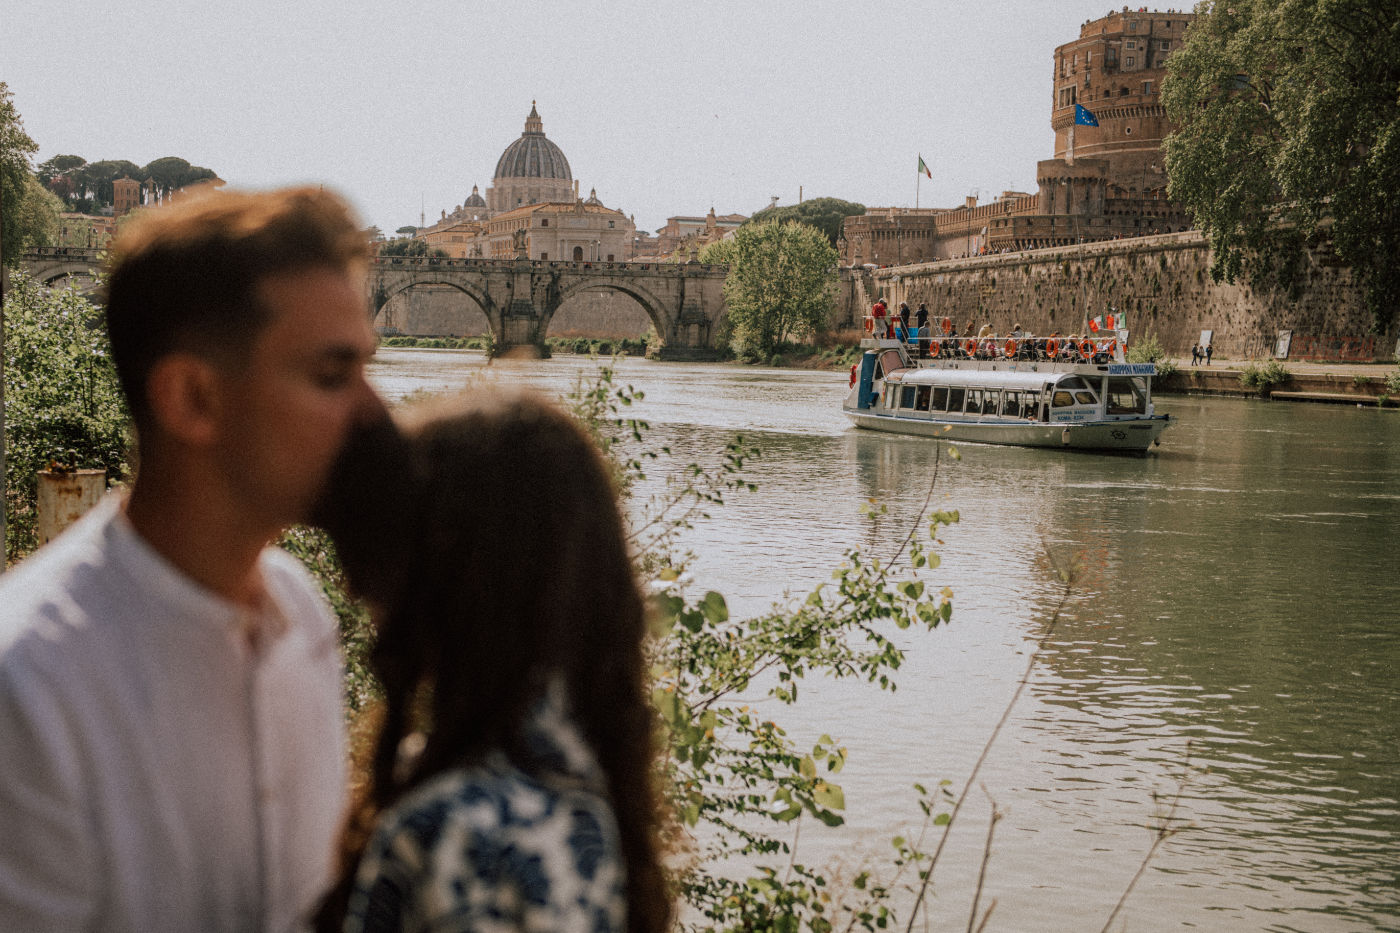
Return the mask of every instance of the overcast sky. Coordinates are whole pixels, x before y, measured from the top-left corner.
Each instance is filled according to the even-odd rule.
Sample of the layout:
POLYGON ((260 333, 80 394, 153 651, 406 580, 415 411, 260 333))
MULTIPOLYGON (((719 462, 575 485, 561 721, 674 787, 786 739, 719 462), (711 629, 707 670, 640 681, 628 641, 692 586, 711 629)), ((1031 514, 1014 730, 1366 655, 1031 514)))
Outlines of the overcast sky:
POLYGON ((232 185, 262 188, 310 181, 347 194, 366 220, 389 232, 462 203, 476 183, 485 194, 501 151, 520 134, 532 100, 537 100, 546 135, 562 148, 585 195, 594 186, 603 202, 635 216, 639 229, 654 230, 674 214, 753 213, 776 195, 784 205, 803 197, 836 196, 874 206, 914 206, 919 154, 934 172, 918 191, 921 206, 949 206, 977 190, 985 199, 1005 189, 1034 190, 1035 162, 1050 157, 1053 48, 1078 36, 1079 25, 1112 9, 1101 0, 873 2, 593 3, 310 0, 239 0, 233 3, 0 0, 0 70, 43 160, 59 153, 143 163, 171 154, 212 169, 232 185))

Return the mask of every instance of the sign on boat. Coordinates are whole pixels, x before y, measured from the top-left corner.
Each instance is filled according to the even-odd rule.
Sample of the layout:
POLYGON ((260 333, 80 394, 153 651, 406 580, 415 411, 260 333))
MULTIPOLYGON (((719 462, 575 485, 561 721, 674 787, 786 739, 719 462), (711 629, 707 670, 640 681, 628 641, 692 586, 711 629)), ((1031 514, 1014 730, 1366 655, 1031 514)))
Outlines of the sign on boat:
MULTIPOLYGON (((852 369, 850 390, 842 408, 856 427, 963 441, 1021 446, 1147 452, 1170 423, 1170 414, 1155 415, 1150 391, 1155 364, 1125 362, 1122 331, 1110 337, 1038 338, 1020 335, 902 340, 877 333, 862 340, 863 356, 852 369)), ((883 321, 868 321, 868 332, 884 326, 883 321)))

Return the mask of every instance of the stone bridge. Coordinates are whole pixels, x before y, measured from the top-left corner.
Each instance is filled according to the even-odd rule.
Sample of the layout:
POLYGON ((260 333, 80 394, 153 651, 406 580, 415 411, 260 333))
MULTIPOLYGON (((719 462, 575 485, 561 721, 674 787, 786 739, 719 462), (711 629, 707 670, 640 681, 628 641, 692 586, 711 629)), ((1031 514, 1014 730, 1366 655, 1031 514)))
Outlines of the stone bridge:
MULTIPOLYGON (((610 289, 630 296, 644 309, 664 343, 662 355, 671 358, 706 357, 714 352, 714 337, 726 310, 722 289, 728 266, 695 263, 577 262, 518 259, 445 259, 422 257, 381 257, 370 263, 366 285, 370 311, 378 328, 395 326, 385 309, 391 299, 417 286, 449 286, 461 292, 481 309, 500 348, 537 344, 546 337, 551 319, 565 301, 586 289, 610 289)), ((54 285, 68 279, 85 293, 96 291, 96 275, 102 268, 105 251, 78 247, 39 247, 26 250, 20 262, 26 273, 44 285, 54 285)))
POLYGON ((103 270, 105 250, 79 247, 32 247, 22 252, 20 266, 32 279, 46 286, 71 284, 84 294, 92 294, 97 289, 97 274, 103 270))
POLYGON ((714 353, 714 337, 726 310, 722 289, 728 266, 695 263, 615 262, 581 262, 517 259, 454 259, 419 257, 380 257, 371 264, 367 283, 370 307, 378 328, 396 326, 385 306, 396 296, 418 286, 450 286, 462 292, 483 311, 500 349, 537 344, 545 339, 551 319, 565 301, 586 289, 608 289, 628 295, 644 309, 664 342, 663 358, 700 358, 714 353))

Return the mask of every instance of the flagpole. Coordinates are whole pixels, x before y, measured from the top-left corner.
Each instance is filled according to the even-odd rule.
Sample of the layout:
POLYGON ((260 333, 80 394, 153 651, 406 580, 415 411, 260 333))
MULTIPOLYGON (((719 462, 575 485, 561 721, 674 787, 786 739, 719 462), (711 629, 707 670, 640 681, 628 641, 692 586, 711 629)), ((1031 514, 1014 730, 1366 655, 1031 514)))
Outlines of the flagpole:
POLYGON ((921 183, 922 172, 916 170, 916 210, 919 210, 920 196, 919 192, 921 183))

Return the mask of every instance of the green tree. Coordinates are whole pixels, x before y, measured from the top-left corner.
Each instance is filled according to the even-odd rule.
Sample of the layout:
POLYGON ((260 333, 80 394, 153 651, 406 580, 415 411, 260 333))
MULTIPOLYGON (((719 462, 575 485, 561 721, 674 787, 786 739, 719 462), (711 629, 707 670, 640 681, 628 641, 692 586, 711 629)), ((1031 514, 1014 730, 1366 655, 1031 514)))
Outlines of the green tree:
POLYGON ((728 262, 730 269, 723 288, 736 351, 742 355, 768 357, 789 339, 801 339, 823 330, 833 308, 839 255, 822 232, 803 223, 784 222, 740 226, 732 239, 711 245, 701 254, 704 262, 728 262))
POLYGON ((36 473, 54 461, 73 468, 104 468, 116 479, 127 473, 128 451, 127 412, 111 359, 100 311, 73 289, 48 290, 18 272, 4 302, 4 367, 5 429, 5 502, 10 521, 7 530, 8 553, 19 557, 35 546, 36 473))
POLYGON ((96 207, 110 206, 114 199, 113 183, 116 179, 127 177, 139 180, 144 177, 141 168, 127 160, 101 160, 89 163, 76 169, 75 173, 80 192, 93 202, 96 207))
POLYGON ((4 82, 0 82, 0 261, 7 265, 15 264, 22 249, 35 241, 35 235, 20 216, 21 206, 28 198, 28 183, 30 179, 30 160, 39 146, 24 130, 21 118, 13 102, 13 96, 4 82))
POLYGON ((845 217, 862 215, 867 211, 864 205, 835 198, 825 197, 806 200, 797 205, 774 206, 757 211, 746 223, 758 224, 775 222, 796 221, 816 227, 826 234, 831 245, 836 246, 845 217))
POLYGON ((1295 280, 1305 248, 1330 226, 1335 247, 1363 285, 1378 329, 1390 325, 1400 300, 1400 132, 1400 8, 1384 0, 1217 0, 1201 4, 1183 47, 1168 60, 1162 98, 1169 117, 1177 127, 1164 143, 1170 195, 1184 202, 1210 240, 1214 254, 1212 274, 1216 279, 1278 275, 1285 286, 1295 280))
POLYGON ((447 258, 449 254, 441 248, 434 248, 430 249, 426 240, 405 237, 389 241, 380 246, 379 255, 388 256, 447 258))
POLYGON ((212 169, 192 165, 185 159, 171 156, 154 160, 142 168, 134 170, 130 177, 153 183, 162 199, 169 196, 172 192, 198 182, 215 178, 216 174, 212 169))
POLYGON ((411 225, 406 225, 396 229, 395 233, 400 236, 412 236, 417 233, 418 227, 411 225))
POLYGON ((60 154, 52 157, 39 165, 36 170, 39 182, 56 195, 70 203, 78 195, 78 183, 75 172, 87 163, 81 156, 60 154))

